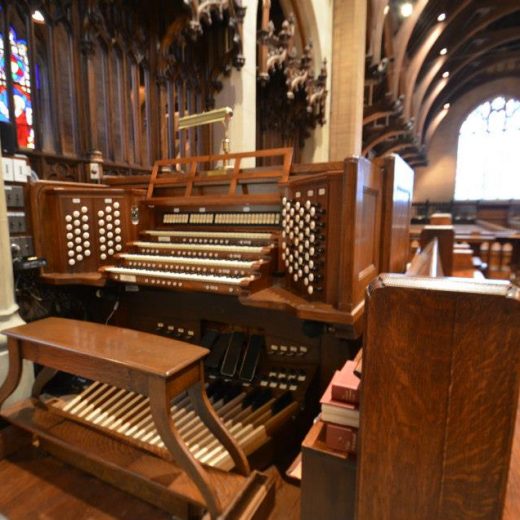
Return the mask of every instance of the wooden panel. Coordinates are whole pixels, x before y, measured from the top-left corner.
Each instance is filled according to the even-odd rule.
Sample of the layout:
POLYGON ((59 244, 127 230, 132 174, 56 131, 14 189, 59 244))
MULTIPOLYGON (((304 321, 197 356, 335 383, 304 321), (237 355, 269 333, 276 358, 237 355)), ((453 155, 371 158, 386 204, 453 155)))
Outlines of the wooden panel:
POLYGON ((435 238, 437 238, 439 242, 439 254, 441 261, 444 276, 452 276, 453 268, 453 255, 455 234, 453 226, 425 226, 421 232, 420 239, 420 246, 422 250, 435 238))
MULTIPOLYGON (((139 191, 105 187, 101 185, 38 182, 30 185, 30 209, 36 254, 47 260, 47 266, 42 270, 49 280, 54 276, 69 275, 61 280, 70 283, 86 283, 89 274, 96 273, 101 266, 111 262, 114 255, 123 250, 123 245, 137 237, 137 222, 132 213, 137 209, 138 202, 145 195, 139 191)), ((97 275, 98 280, 102 277, 97 275)))
POLYGON ((413 195, 414 171, 397 155, 393 154, 378 160, 378 166, 382 168, 383 192, 382 224, 381 233, 380 272, 390 272, 401 273, 405 270, 409 255, 409 230, 411 215, 411 203, 413 195))
POLYGON ((353 456, 329 449, 322 439, 324 423, 319 421, 313 425, 302 445, 301 520, 313 520, 317 518, 330 519, 343 519, 347 520, 353 518, 354 512, 354 501, 356 474, 356 462, 353 456))
POLYGON ((346 232, 343 238, 343 258, 340 265, 346 266, 350 265, 351 285, 347 285, 348 289, 340 297, 340 309, 353 308, 363 302, 366 287, 375 277, 379 272, 380 227, 381 203, 381 176, 378 168, 374 168, 368 160, 360 158, 346 160, 347 169, 351 182, 355 182, 355 198, 352 202, 355 206, 353 236, 346 232), (348 290, 353 291, 349 296, 348 290))
POLYGON ((394 275, 385 276, 371 286, 367 307, 367 326, 363 360, 363 388, 362 392, 357 517, 365 519, 435 520, 474 518, 494 520, 501 517, 518 399, 518 365, 520 358, 520 303, 518 294, 506 284, 460 282, 456 284, 440 279, 411 279, 394 275))

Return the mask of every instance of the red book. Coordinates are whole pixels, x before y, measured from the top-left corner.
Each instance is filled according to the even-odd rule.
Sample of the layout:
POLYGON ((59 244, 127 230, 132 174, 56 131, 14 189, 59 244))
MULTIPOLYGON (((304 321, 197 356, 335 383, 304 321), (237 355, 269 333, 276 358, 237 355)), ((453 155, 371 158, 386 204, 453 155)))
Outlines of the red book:
POLYGON ((353 361, 348 361, 340 371, 336 372, 332 380, 332 399, 339 401, 354 403, 359 403, 359 395, 360 379, 356 376, 354 372, 356 365, 353 361))
POLYGON ((336 424, 358 428, 359 426, 359 408, 354 404, 332 399, 332 380, 320 401, 321 405, 321 417, 324 422, 330 422, 336 424))
POLYGON ((325 430, 325 443, 329 448, 350 453, 356 453, 357 429, 351 428, 329 423, 326 423, 325 430))

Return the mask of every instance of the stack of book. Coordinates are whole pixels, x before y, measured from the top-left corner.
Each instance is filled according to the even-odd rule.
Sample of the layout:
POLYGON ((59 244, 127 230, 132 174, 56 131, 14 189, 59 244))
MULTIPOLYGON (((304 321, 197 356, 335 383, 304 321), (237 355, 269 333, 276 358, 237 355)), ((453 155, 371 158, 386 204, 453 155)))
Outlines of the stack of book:
POLYGON ((321 420, 326 423, 325 432, 325 443, 331 449, 344 451, 355 454, 359 424, 359 400, 360 378, 355 374, 356 365, 355 361, 348 361, 341 370, 336 372, 331 381, 321 400, 321 420))

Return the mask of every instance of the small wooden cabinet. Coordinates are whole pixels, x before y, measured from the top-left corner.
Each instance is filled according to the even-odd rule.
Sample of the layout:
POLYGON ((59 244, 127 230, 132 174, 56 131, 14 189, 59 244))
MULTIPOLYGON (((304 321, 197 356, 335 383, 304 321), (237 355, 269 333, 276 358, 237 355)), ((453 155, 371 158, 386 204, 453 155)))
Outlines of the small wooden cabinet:
POLYGON ((337 520, 353 520, 354 514, 356 475, 356 456, 328 448, 323 441, 325 430, 325 422, 317 421, 307 435, 302 445, 301 520, 314 520, 318 519, 337 520))

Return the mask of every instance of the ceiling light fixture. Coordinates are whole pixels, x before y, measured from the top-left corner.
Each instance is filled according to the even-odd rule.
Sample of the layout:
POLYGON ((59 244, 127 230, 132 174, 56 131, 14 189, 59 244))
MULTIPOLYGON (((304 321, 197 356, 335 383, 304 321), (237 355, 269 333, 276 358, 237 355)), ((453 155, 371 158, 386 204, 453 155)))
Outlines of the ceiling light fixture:
POLYGON ((451 106, 450 103, 445 103, 443 107, 445 111, 446 110, 449 110, 450 106, 451 106))
POLYGON ((413 4, 410 2, 406 2, 401 5, 400 10, 401 16, 405 18, 409 17, 413 12, 413 4))
POLYGON ((442 78, 446 79, 450 76, 450 72, 449 71, 445 71, 442 75, 442 78))
POLYGON ((448 49, 447 48, 443 48, 443 50, 442 48, 439 54, 442 56, 446 55, 448 51, 448 49))
POLYGON ((45 23, 45 19, 41 11, 39 10, 35 10, 32 14, 32 18, 34 22, 39 23, 45 23))
POLYGON ((437 17, 437 21, 439 22, 442 22, 446 20, 446 13, 442 13, 437 17))

